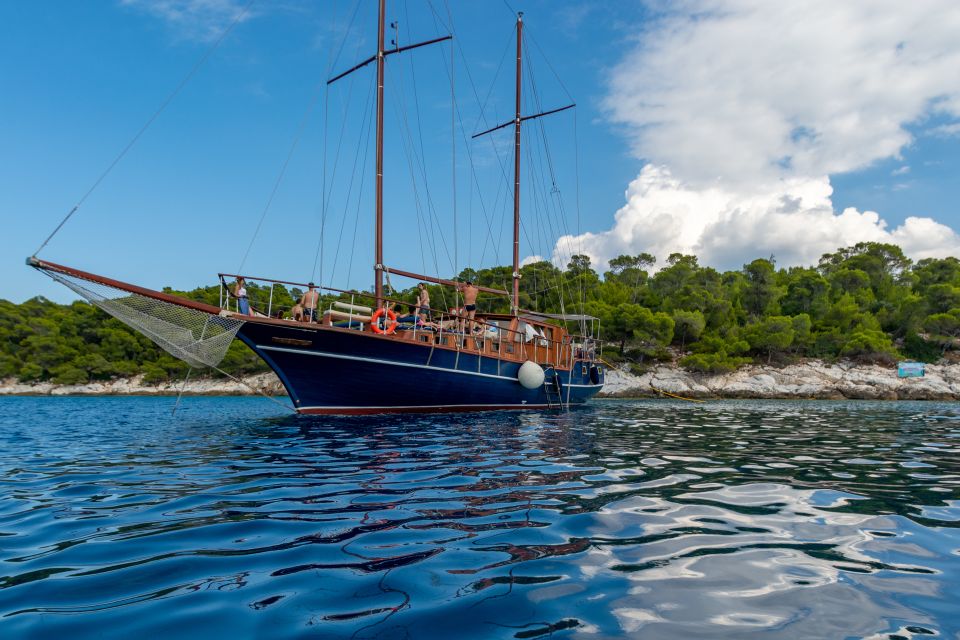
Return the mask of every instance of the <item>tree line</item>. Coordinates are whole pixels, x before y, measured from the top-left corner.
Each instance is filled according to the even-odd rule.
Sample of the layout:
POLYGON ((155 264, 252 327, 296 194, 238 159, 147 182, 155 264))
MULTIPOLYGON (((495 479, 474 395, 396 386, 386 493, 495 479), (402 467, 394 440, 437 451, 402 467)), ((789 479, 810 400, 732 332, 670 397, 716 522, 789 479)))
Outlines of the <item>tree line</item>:
MULTIPOLYGON (((932 362, 960 339, 960 261, 955 258, 911 260, 894 244, 865 242, 824 255, 815 267, 777 268, 775 258, 759 258, 734 271, 722 272, 700 265, 695 255, 670 254, 657 270, 657 259, 649 254, 617 256, 602 275, 593 270, 589 257, 576 254, 563 270, 546 260, 521 267, 520 307, 554 313, 586 313, 599 318, 606 358, 631 362, 635 367, 678 358, 681 366, 700 372, 725 372, 749 362, 786 362, 800 357, 828 359, 847 358, 888 364, 903 358, 932 362)), ((143 373, 150 383, 184 376, 188 366, 168 355, 144 337, 85 302, 62 305, 37 297, 20 304, 0 300, 0 378, 75 384, 143 373)), ((248 294, 255 309, 275 314, 289 310, 302 293, 301 289, 247 283, 248 294)), ((236 376, 265 370, 265 365, 238 340, 230 348, 221 368, 236 376)), ((458 273, 456 279, 508 290, 512 279, 512 267, 502 266, 458 273)), ((185 291, 163 291, 216 305, 220 301, 221 289, 216 285, 185 291)), ((508 313, 509 299, 483 292, 478 299, 478 313, 508 313)), ((430 285, 432 305, 437 308, 458 307, 456 293, 449 287, 430 285)), ((388 291, 393 298, 413 304, 416 295, 414 287, 388 291)), ((367 293, 337 295, 342 300, 367 293)))

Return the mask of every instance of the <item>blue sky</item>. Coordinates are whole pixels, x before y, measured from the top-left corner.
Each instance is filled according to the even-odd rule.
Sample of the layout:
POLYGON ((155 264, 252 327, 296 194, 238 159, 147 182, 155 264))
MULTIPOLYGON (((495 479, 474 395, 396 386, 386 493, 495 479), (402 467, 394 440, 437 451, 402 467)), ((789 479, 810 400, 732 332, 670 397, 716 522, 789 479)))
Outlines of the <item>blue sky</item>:
MULTIPOLYGON (((695 1, 681 3, 512 1, 483 3, 450 2, 454 31, 454 88, 467 135, 483 127, 479 103, 490 125, 510 118, 512 109, 511 9, 524 10, 532 66, 541 109, 576 101, 578 109, 544 119, 561 206, 546 211, 550 185, 524 182, 525 231, 520 253, 563 261, 572 249, 589 253, 598 264, 620 253, 652 252, 662 259, 675 250, 699 253, 705 262, 726 269, 771 252, 783 264, 810 264, 821 252, 860 240, 898 241, 914 258, 958 253, 960 140, 960 50, 950 3, 918 9, 895 3, 869 11, 838 12, 831 4, 695 1)), ((40 256, 149 287, 188 287, 214 282, 216 272, 237 270, 303 121, 302 133, 243 270, 253 274, 363 288, 371 284, 371 155, 363 166, 365 98, 373 77, 372 65, 318 94, 342 40, 336 70, 368 56, 374 48, 375 4, 350 2, 257 2, 40 256), (313 271, 323 206, 325 103, 328 194, 322 268, 313 271), (345 142, 334 152, 341 127, 345 142)), ((1 297, 19 302, 36 294, 67 301, 70 293, 23 266, 23 261, 90 186, 247 3, 228 0, 0 3, 0 132, 0 211, 6 232, 0 236, 1 297)), ((499 163, 509 163, 509 130, 467 148, 458 129, 454 164, 451 138, 450 45, 443 44, 388 59, 386 262, 393 267, 448 276, 457 269, 509 262, 509 204, 499 163)), ((448 6, 436 0, 390 1, 389 20, 399 20, 401 44, 445 34, 448 6)), ((549 175, 538 128, 530 127, 526 179, 543 180, 549 175)))

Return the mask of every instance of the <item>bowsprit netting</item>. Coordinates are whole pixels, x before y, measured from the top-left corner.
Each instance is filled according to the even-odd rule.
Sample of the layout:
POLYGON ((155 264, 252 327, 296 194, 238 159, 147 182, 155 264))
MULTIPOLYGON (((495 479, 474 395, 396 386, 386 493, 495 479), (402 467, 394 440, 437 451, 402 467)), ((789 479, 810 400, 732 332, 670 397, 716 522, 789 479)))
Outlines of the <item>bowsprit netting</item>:
POLYGON ((195 367, 209 366, 216 367, 223 359, 238 330, 245 323, 241 319, 216 315, 122 290, 115 287, 46 269, 40 268, 42 272, 71 289, 85 299, 121 322, 144 335, 173 356, 195 367))

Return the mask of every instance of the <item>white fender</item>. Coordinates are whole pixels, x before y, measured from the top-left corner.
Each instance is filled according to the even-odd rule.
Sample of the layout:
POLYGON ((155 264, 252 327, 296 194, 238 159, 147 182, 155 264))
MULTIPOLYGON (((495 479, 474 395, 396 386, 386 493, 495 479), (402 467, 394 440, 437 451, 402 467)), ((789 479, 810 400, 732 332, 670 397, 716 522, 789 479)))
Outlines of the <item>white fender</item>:
POLYGON ((521 366, 518 372, 518 381, 524 388, 531 389, 540 387, 544 384, 545 374, 543 368, 537 364, 531 361, 526 361, 521 366))

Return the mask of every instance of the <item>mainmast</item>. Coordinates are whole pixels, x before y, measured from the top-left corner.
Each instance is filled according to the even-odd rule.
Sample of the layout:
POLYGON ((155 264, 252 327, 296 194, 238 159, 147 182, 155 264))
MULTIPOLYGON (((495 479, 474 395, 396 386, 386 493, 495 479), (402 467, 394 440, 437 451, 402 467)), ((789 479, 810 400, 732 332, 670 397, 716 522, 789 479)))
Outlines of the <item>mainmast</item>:
POLYGON ((515 151, 514 174, 514 211, 513 240, 513 280, 511 308, 513 314, 517 316, 519 309, 519 285, 520 275, 519 271, 520 197, 520 166, 521 123, 522 57, 522 43, 523 13, 519 12, 517 17, 516 30, 516 80, 514 141, 515 151))
POLYGON ((513 216, 514 220, 513 239, 513 281, 511 305, 513 315, 519 314, 519 290, 520 272, 519 255, 520 233, 520 189, 521 145, 521 126, 522 122, 566 110, 575 106, 574 104, 524 117, 521 112, 522 96, 522 55, 523 13, 518 11, 516 26, 516 76, 515 99, 515 115, 514 119, 472 136, 474 138, 514 125, 514 207, 513 216))
POLYGON ((383 145, 384 81, 385 51, 384 53, 386 0, 379 0, 377 68, 376 127, 376 170, 375 193, 375 288, 376 308, 381 308, 383 300, 383 145))

